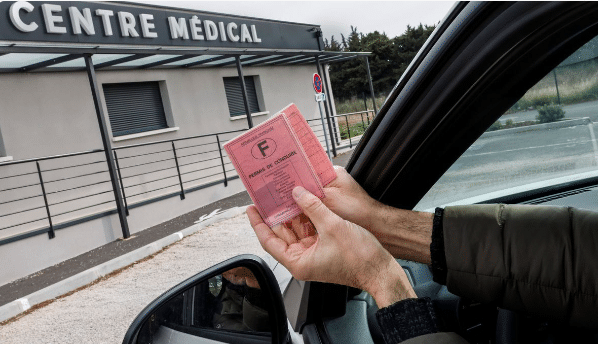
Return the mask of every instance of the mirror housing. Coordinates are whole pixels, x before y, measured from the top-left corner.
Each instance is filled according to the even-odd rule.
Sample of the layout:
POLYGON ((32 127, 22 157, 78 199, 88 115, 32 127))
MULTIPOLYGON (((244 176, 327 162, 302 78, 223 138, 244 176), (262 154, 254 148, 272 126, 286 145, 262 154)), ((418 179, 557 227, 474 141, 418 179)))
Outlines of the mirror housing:
MULTIPOLYGON (((145 307, 133 321, 127 331, 123 340, 123 344, 137 344, 139 334, 143 327, 161 307, 172 301, 190 289, 203 283, 207 283, 210 279, 216 276, 221 275, 233 269, 242 267, 247 268, 253 273, 265 298, 269 301, 270 324, 272 343, 277 344, 287 343, 289 336, 288 322, 280 289, 276 279, 274 275, 268 266, 260 257, 249 254, 236 256, 209 268, 187 279, 164 293, 145 307)), ((234 338, 235 333, 229 333, 227 337, 234 338)))

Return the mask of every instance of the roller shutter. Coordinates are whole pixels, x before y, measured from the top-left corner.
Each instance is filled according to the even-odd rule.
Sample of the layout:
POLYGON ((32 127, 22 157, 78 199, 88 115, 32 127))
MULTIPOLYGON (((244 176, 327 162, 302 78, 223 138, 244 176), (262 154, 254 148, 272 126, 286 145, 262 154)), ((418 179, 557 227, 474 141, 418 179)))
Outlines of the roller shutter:
MULTIPOLYGON (((224 83, 226 94, 230 115, 231 117, 245 115, 245 110, 241 86, 238 77, 228 77, 224 79, 224 83)), ((246 86, 249 106, 251 113, 256 113, 260 111, 254 79, 255 78, 251 76, 244 77, 246 86)))
POLYGON ((166 120, 159 84, 158 82, 137 82, 133 83, 103 84, 103 89, 111 127, 113 136, 119 136, 161 129, 168 127, 166 120))

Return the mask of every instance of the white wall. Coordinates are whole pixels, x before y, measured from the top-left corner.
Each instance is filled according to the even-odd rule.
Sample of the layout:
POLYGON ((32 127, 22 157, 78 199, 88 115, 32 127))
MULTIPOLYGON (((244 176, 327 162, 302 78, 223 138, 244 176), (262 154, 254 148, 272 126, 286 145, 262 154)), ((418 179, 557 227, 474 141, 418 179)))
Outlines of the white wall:
MULTIPOLYGON (((16 160, 102 148, 100 135, 87 77, 84 72, 47 72, 4 74, 0 76, 0 122, 6 155, 12 156, 16 160)), ((119 71, 97 71, 98 83, 147 81, 165 81, 175 126, 179 127, 180 131, 113 143, 115 147, 138 143, 172 139, 227 130, 246 128, 246 120, 230 121, 222 77, 237 76, 236 68, 197 68, 193 69, 170 69, 119 71)), ((245 76, 259 76, 266 110, 273 114, 291 102, 295 102, 307 119, 319 116, 311 84, 315 66, 273 66, 269 67, 249 67, 244 69, 245 76)), ((254 123, 259 123, 269 116, 255 117, 254 123)))

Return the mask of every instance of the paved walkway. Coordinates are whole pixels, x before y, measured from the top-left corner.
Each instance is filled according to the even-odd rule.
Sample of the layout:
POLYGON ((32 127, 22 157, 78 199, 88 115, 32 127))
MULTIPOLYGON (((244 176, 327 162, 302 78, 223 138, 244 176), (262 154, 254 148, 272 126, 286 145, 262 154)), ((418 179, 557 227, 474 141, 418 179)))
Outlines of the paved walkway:
MULTIPOLYGON (((51 267, 26 277, 0 287, 0 306, 21 298, 74 275, 144 246, 193 225, 202 215, 206 215, 217 209, 225 210, 234 207, 251 204, 252 202, 246 191, 235 195, 205 206, 166 222, 157 225, 136 234, 128 240, 120 240, 110 243, 51 267)), ((333 159, 335 165, 345 166, 351 155, 352 151, 346 151, 333 159)), ((0 343, 4 343, 1 339, 0 343)))
POLYGON ((244 213, 237 216, 209 226, 173 244, 162 251, 139 262, 121 272, 100 280, 94 284, 67 296, 61 298, 18 319, 0 327, 0 344, 98 343, 114 344, 122 342, 124 335, 130 324, 140 311, 153 300, 171 287, 199 272, 226 259, 240 254, 249 253, 261 256, 265 255, 244 213))

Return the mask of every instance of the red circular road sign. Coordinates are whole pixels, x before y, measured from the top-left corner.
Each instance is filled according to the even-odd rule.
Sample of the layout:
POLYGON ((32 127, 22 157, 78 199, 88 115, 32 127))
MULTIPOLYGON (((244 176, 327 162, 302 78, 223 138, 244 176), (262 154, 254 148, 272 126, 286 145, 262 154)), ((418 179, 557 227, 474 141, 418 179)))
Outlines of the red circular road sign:
POLYGON ((313 86, 316 93, 322 93, 322 80, 319 74, 315 73, 313 75, 313 86))

